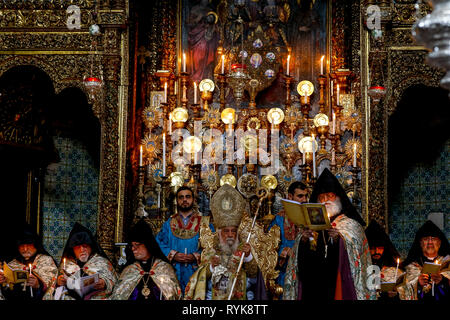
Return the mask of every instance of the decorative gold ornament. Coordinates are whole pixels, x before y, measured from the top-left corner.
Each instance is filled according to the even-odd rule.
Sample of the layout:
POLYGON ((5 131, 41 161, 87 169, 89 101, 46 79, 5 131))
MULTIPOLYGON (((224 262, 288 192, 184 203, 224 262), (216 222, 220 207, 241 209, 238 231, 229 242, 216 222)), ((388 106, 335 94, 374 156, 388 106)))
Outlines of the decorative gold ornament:
POLYGON ((271 175, 266 175, 261 178, 261 185, 266 188, 270 190, 274 190, 277 188, 278 182, 275 176, 271 175))
POLYGON ((147 127, 147 128, 151 129, 154 127, 158 126, 160 121, 162 117, 162 110, 159 108, 155 106, 149 106, 151 107, 146 107, 143 111, 143 118, 144 122, 147 127))
POLYGON ((306 136, 301 139, 298 144, 299 151, 302 153, 309 152, 313 152, 313 144, 314 146, 314 151, 317 152, 318 148, 318 144, 315 140, 313 141, 312 137, 308 136, 306 136))
POLYGON ((260 129, 261 125, 261 122, 259 118, 257 117, 251 117, 247 122, 247 129, 250 130, 256 130, 260 129))
POLYGON ((279 184, 278 186, 280 190, 281 191, 286 194, 287 194, 289 186, 294 180, 294 177, 292 173, 287 171, 284 169, 278 174, 279 180, 279 184))
POLYGON ((202 142, 199 137, 194 136, 190 136, 183 141, 183 150, 186 152, 191 154, 196 153, 200 151, 202 147, 202 142))
POLYGON ((202 92, 206 91, 213 92, 215 87, 214 82, 210 79, 204 79, 200 82, 199 86, 199 90, 202 92))
POLYGON ((314 118, 313 122, 314 122, 315 127, 326 126, 329 124, 329 120, 327 115, 322 113, 318 113, 314 118))
POLYGON ((236 187, 237 183, 235 176, 232 174, 225 174, 225 175, 221 177, 220 182, 220 186, 222 186, 226 184, 228 184, 232 186, 234 188, 236 187))
POLYGON ((158 155, 162 149, 161 142, 162 144, 161 138, 153 134, 149 133, 145 137, 141 142, 144 148, 143 149, 144 152, 143 159, 149 159, 150 161, 158 156, 158 155))
POLYGON ((205 112, 204 116, 203 121, 210 125, 211 127, 215 127, 219 125, 220 123, 221 118, 220 117, 220 112, 219 110, 215 108, 212 108, 205 112))
POLYGON ((211 200, 211 212, 214 220, 214 224, 216 228, 220 229, 226 227, 238 227, 240 224, 242 216, 246 206, 246 202, 242 196, 235 188, 228 184, 225 184, 219 188, 213 196, 211 200))
POLYGON ((214 170, 208 170, 204 176, 205 176, 203 179, 203 186, 210 191, 214 191, 215 190, 219 187, 220 183, 220 178, 218 172, 214 170))
POLYGON ((186 122, 188 119, 188 110, 184 109, 186 108, 179 107, 177 108, 176 108, 171 112, 172 116, 172 120, 174 123, 179 122, 186 122))
POLYGON ((169 177, 169 179, 171 183, 171 187, 179 187, 183 186, 184 182, 183 176, 181 172, 172 172, 169 177))
POLYGON ((221 116, 222 121, 226 124, 234 124, 236 120, 236 116, 235 109, 231 108, 227 108, 222 111, 221 116))
POLYGON ((344 147, 344 152, 347 158, 353 159, 354 151, 354 146, 356 143, 357 159, 358 159, 362 158, 361 157, 362 144, 361 144, 360 140, 352 138, 346 142, 346 143, 344 147))
POLYGON ((258 141, 256 136, 252 134, 245 134, 241 139, 241 146, 244 147, 245 150, 249 152, 253 150, 256 150, 258 145, 258 141))
POLYGON ((268 113, 267 116, 268 121, 272 124, 277 125, 283 122, 285 116, 283 110, 279 108, 271 108, 268 113))
POLYGON ((249 198, 257 193, 256 192, 256 191, 258 187, 258 177, 253 174, 247 173, 245 174, 244 174, 238 179, 237 188, 241 193, 244 197, 249 198))
POLYGON ((355 98, 353 94, 340 94, 340 104, 343 108, 341 112, 344 117, 350 117, 355 110, 356 110, 355 107, 354 98, 355 98))
POLYGON ((311 96, 314 91, 314 86, 310 81, 304 80, 300 82, 297 87, 297 92, 302 96, 311 96))
POLYGON ((158 182, 162 181, 162 166, 161 162, 157 162, 153 164, 150 167, 149 173, 148 173, 154 181, 158 182))

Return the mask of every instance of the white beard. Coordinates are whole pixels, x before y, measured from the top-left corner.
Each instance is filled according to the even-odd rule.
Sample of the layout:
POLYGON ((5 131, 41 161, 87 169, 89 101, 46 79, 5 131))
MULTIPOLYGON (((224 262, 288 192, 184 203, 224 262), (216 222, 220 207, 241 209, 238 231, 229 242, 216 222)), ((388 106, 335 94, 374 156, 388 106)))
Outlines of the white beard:
POLYGON ((339 198, 340 197, 336 197, 335 201, 328 201, 324 203, 326 207, 328 213, 330 217, 332 217, 342 212, 342 204, 339 198))
POLYGON ((219 232, 219 247, 221 251, 227 255, 232 255, 237 249, 239 245, 239 242, 237 238, 236 239, 228 238, 223 240, 219 232))

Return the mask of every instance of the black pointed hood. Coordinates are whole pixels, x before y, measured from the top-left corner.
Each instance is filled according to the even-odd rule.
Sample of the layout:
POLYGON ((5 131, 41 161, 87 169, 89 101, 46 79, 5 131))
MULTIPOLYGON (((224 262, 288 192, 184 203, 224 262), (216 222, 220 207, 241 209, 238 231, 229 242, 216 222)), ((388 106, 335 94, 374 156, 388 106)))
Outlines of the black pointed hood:
POLYGON ((76 222, 73 227, 68 237, 61 259, 65 258, 69 258, 76 259, 73 251, 73 247, 83 244, 89 244, 92 250, 91 255, 96 253, 106 258, 108 258, 96 240, 96 238, 92 235, 91 231, 82 225, 80 223, 76 222))
POLYGON ((149 224, 145 220, 144 218, 141 218, 131 229, 128 236, 128 241, 129 245, 127 249, 127 259, 128 264, 134 263, 135 259, 133 254, 130 248, 132 242, 136 242, 143 243, 151 255, 152 256, 160 259, 166 262, 168 262, 167 258, 162 252, 153 234, 153 232, 149 224))
POLYGON ((381 262, 383 266, 396 266, 396 261, 400 256, 400 255, 391 241, 388 235, 380 225, 373 219, 369 224, 369 225, 365 231, 366 236, 370 247, 384 247, 384 251, 381 258, 381 262))
POLYGON ((418 230, 415 237, 414 241, 411 247, 407 257, 402 264, 405 267, 412 262, 416 262, 421 263, 423 255, 422 249, 420 244, 421 238, 430 236, 437 237, 441 240, 441 244, 438 253, 441 256, 445 256, 450 254, 450 247, 449 242, 442 230, 431 221, 427 220, 418 230))
POLYGON ((23 262, 23 258, 18 250, 18 246, 22 244, 34 244, 34 245, 37 251, 35 255, 40 254, 49 255, 49 253, 44 249, 41 238, 33 229, 29 224, 25 224, 19 233, 16 238, 16 259, 23 262))
POLYGON ((342 205, 342 212, 348 217, 353 219, 358 222, 363 226, 367 225, 351 202, 343 188, 336 177, 331 173, 328 168, 325 168, 317 180, 314 186, 310 199, 311 203, 318 203, 318 196, 323 193, 333 192, 340 198, 342 205))

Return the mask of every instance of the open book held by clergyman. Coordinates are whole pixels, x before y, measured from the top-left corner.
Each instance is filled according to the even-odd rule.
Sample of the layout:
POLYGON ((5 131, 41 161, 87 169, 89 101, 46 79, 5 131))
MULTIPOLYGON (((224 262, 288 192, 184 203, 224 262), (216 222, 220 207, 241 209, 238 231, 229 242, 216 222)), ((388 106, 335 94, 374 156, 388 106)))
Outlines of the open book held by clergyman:
POLYGON ((291 221, 298 226, 303 226, 315 231, 330 229, 331 225, 327 213, 326 208, 324 204, 316 203, 304 203, 302 204, 298 202, 286 199, 281 199, 285 212, 289 219, 291 221))

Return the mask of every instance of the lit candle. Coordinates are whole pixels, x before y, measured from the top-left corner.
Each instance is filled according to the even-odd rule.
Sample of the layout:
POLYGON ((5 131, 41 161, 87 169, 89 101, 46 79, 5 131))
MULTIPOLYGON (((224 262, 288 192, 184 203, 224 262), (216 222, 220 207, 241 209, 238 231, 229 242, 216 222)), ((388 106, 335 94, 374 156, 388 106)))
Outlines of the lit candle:
POLYGON ((164 89, 164 103, 167 103, 167 82, 165 82, 164 89))
POLYGON ((221 58, 221 74, 224 74, 224 69, 225 55, 222 55, 221 58))
POLYGON ((333 110, 332 117, 332 132, 333 136, 335 134, 336 124, 336 117, 334 112, 333 110))
POLYGON ((337 86, 337 95, 336 93, 337 104, 339 107, 340 103, 339 99, 340 97, 340 92, 339 83, 337 86))
POLYGON ((354 143, 353 150, 353 167, 356 167, 357 165, 357 145, 358 144, 354 143))
POLYGON ((301 154, 303 155, 302 160, 302 164, 306 164, 305 159, 306 161, 306 155, 305 157, 306 151, 305 151, 301 154))
POLYGON ((183 72, 186 72, 186 56, 184 52, 183 53, 183 72))
MULTIPOLYGON (((33 265, 29 264, 29 271, 30 277, 32 274, 32 266, 33 265)), ((30 287, 30 294, 32 298, 33 296, 33 291, 31 285, 30 287)))
POLYGON ((197 104, 197 85, 195 81, 194 84, 194 104, 197 104))
POLYGON ((397 276, 399 264, 399 258, 397 258, 397 264, 395 273, 394 282, 398 281, 397 280, 397 276))
POLYGON ((289 75, 289 69, 290 59, 290 55, 288 55, 287 60, 287 69, 286 67, 287 71, 286 69, 286 75, 290 76, 289 75))
POLYGON ((178 84, 176 81, 174 84, 174 95, 177 95, 178 88, 178 84))
POLYGON ((316 175, 316 167, 315 150, 315 137, 313 133, 312 135, 312 145, 313 161, 313 176, 315 179, 316 175))
POLYGON ((321 74, 323 75, 323 63, 325 55, 324 57, 324 54, 321 58, 320 73, 321 74))
POLYGON ((166 175, 166 137, 164 132, 163 135, 163 155, 162 153, 163 159, 163 177, 167 176, 166 175))
POLYGON ((334 86, 334 82, 335 81, 331 80, 331 85, 330 86, 331 90, 330 91, 332 97, 334 93, 333 94, 334 86))
POLYGON ((66 258, 64 258, 63 261, 63 270, 67 269, 66 268, 66 258))
POLYGON ((140 149, 140 153, 139 162, 139 166, 141 166, 142 168, 143 164, 143 147, 141 144, 140 149))

